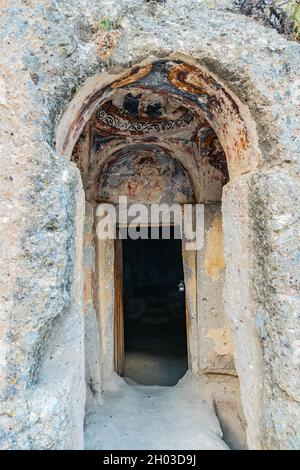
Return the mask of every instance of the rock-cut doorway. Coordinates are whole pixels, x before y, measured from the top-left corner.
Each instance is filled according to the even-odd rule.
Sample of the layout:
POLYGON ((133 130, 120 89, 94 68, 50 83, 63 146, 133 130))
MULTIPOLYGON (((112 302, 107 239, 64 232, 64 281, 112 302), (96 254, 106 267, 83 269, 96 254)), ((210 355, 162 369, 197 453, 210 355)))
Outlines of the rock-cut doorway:
MULTIPOLYGON (((247 262, 240 266, 240 258, 248 260, 247 227, 244 210, 247 205, 246 187, 248 180, 243 176, 255 168, 260 162, 254 123, 246 106, 206 68, 182 54, 173 54, 168 58, 147 61, 120 74, 95 77, 77 94, 60 122, 56 138, 58 151, 75 162, 80 170, 85 193, 88 223, 84 227, 84 252, 89 255, 84 266, 84 307, 91 323, 86 322, 86 374, 88 387, 94 398, 115 386, 126 386, 126 390, 134 395, 144 387, 128 387, 113 371, 124 377, 125 352, 123 280, 123 261, 121 253, 127 250, 123 241, 111 239, 101 241, 94 233, 97 226, 97 205, 105 203, 118 207, 120 197, 126 197, 129 206, 143 201, 147 204, 202 204, 204 208, 204 244, 201 250, 182 249, 184 272, 188 338, 188 364, 193 380, 200 375, 206 383, 216 376, 225 384, 224 390, 238 390, 232 394, 226 392, 226 399, 239 421, 239 390, 226 314, 230 320, 234 319, 240 300, 230 288, 241 275, 247 287, 247 262), (223 244, 222 227, 225 227, 225 240, 223 244), (234 184, 242 176, 241 184, 234 184), (225 304, 223 298, 223 291, 227 299, 225 304), (224 259, 224 246, 227 253, 224 259)), ((210 384, 217 397, 216 402, 220 410, 224 400, 219 397, 219 383, 210 384)), ((175 393, 180 386, 170 388, 169 393, 175 393)), ((245 303, 249 294, 246 288, 245 303)))
POLYGON ((182 254, 182 241, 177 238, 173 227, 158 227, 156 239, 151 238, 151 227, 145 229, 145 238, 118 240, 119 260, 115 273, 118 280, 116 286, 115 333, 116 353, 115 363, 117 372, 125 378, 143 385, 152 385, 173 386, 182 378, 188 368, 187 345, 187 332, 184 278, 182 254))

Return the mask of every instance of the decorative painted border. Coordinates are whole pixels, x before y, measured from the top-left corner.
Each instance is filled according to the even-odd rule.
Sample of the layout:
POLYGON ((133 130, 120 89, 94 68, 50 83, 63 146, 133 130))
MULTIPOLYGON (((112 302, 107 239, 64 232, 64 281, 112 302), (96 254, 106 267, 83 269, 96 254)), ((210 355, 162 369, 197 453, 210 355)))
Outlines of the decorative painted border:
POLYGON ((117 129, 121 131, 137 132, 154 131, 156 132, 167 131, 184 127, 188 126, 194 118, 194 113, 189 110, 181 116, 175 120, 171 120, 159 122, 159 121, 150 123, 144 122, 131 122, 123 120, 116 116, 108 113, 104 108, 99 108, 96 114, 98 119, 102 122, 110 127, 117 129))

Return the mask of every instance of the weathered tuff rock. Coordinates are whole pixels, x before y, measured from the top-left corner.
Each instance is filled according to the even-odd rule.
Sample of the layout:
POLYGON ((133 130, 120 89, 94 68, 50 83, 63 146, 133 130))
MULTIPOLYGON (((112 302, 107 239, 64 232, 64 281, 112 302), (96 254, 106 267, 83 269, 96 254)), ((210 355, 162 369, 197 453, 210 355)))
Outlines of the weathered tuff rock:
POLYGON ((244 14, 249 15, 256 19, 260 20, 265 24, 275 28, 280 33, 284 34, 292 39, 300 41, 300 5, 298 0, 235 0, 234 3, 240 10, 244 14))
POLYGON ((249 108, 256 123, 262 162, 257 172, 244 176, 244 181, 233 183, 229 202, 223 211, 231 211, 246 224, 227 227, 226 262, 234 258, 227 275, 227 285, 232 287, 227 299, 227 309, 236 350, 236 365, 240 377, 242 400, 248 426, 248 443, 251 448, 299 448, 299 369, 299 193, 299 107, 300 47, 250 19, 228 10, 229 1, 212 2, 184 0, 155 4, 138 0, 126 1, 66 0, 62 2, 51 0, 3 0, 1 7, 1 79, 0 83, 1 129, 1 293, 0 392, 1 396, 0 435, 2 448, 81 448, 84 405, 83 323, 77 315, 81 312, 80 273, 82 221, 76 215, 83 203, 80 176, 74 165, 56 153, 54 138, 57 122, 72 97, 88 77, 104 71, 117 72, 150 56, 163 57, 177 51, 190 55, 215 73, 249 108), (91 24, 104 16, 119 24, 122 33, 107 60, 101 59, 91 24), (238 229, 243 243, 249 247, 248 272, 235 250, 238 229), (72 360, 62 361, 71 354, 72 360))

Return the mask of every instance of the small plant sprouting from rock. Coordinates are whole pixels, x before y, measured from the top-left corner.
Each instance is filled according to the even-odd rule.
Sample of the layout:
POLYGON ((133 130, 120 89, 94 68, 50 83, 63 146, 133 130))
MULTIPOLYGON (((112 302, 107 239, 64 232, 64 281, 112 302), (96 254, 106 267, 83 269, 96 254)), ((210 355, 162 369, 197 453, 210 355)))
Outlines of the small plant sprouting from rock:
POLYGON ((95 32, 106 32, 113 31, 121 29, 122 16, 118 16, 115 20, 113 20, 107 17, 101 17, 92 23, 92 30, 95 32))
POLYGON ((113 53, 117 46, 119 38, 122 32, 122 25, 121 27, 122 18, 117 16, 117 20, 113 20, 107 17, 98 18, 98 19, 92 23, 92 29, 94 33, 95 37, 95 41, 97 46, 97 54, 100 58, 105 59, 109 57, 113 53))
POLYGON ((101 31, 109 31, 111 28, 111 20, 110 22, 109 18, 98 19, 98 30, 101 31))

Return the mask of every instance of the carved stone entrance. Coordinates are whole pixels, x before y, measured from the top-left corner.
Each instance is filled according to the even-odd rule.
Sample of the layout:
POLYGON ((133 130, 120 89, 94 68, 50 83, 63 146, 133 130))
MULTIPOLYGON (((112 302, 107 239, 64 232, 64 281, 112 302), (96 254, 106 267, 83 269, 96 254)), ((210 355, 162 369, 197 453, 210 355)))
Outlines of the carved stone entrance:
MULTIPOLYGON (((88 232, 85 237, 85 251, 95 253, 93 264, 85 266, 85 303, 88 320, 99 332, 99 349, 95 342, 86 348, 95 355, 91 358, 87 355, 88 382, 94 396, 109 384, 114 370, 123 373, 124 346, 121 340, 123 328, 120 264, 120 246, 109 240, 99 240, 95 237, 97 222, 96 209, 98 203, 118 204, 118 196, 126 196, 129 204, 140 203, 204 203, 204 248, 199 251, 183 251, 184 278, 186 291, 189 363, 189 371, 211 382, 215 377, 227 384, 228 389, 239 387, 233 357, 234 350, 224 310, 224 281, 225 267, 221 207, 222 193, 225 214, 228 214, 229 203, 224 197, 231 184, 256 167, 259 161, 254 124, 246 107, 208 71, 184 56, 175 55, 166 59, 146 62, 119 75, 103 77, 102 82, 91 82, 81 103, 74 101, 71 113, 65 113, 58 130, 57 141, 60 151, 70 156, 80 169, 87 202, 88 232), (82 118, 74 120, 76 106, 82 118), (61 129, 70 129, 65 137, 61 129)), ((242 416, 238 394, 234 392, 229 406, 236 412, 242 429, 242 416)), ((219 385, 212 385, 215 393, 219 385)), ((91 339, 86 336, 87 345, 91 339)))
POLYGON ((115 339, 115 343, 123 343, 125 351, 123 368, 120 374, 144 385, 175 385, 185 373, 188 367, 187 348, 187 330, 183 265, 181 241, 174 238, 174 227, 170 227, 170 239, 162 239, 162 227, 159 231, 159 239, 151 239, 151 226, 144 233, 149 239, 128 240, 122 240, 123 250, 123 294, 122 298, 124 307, 115 311, 115 319, 123 315, 124 321, 120 317, 120 324, 124 323, 124 331, 115 339))

